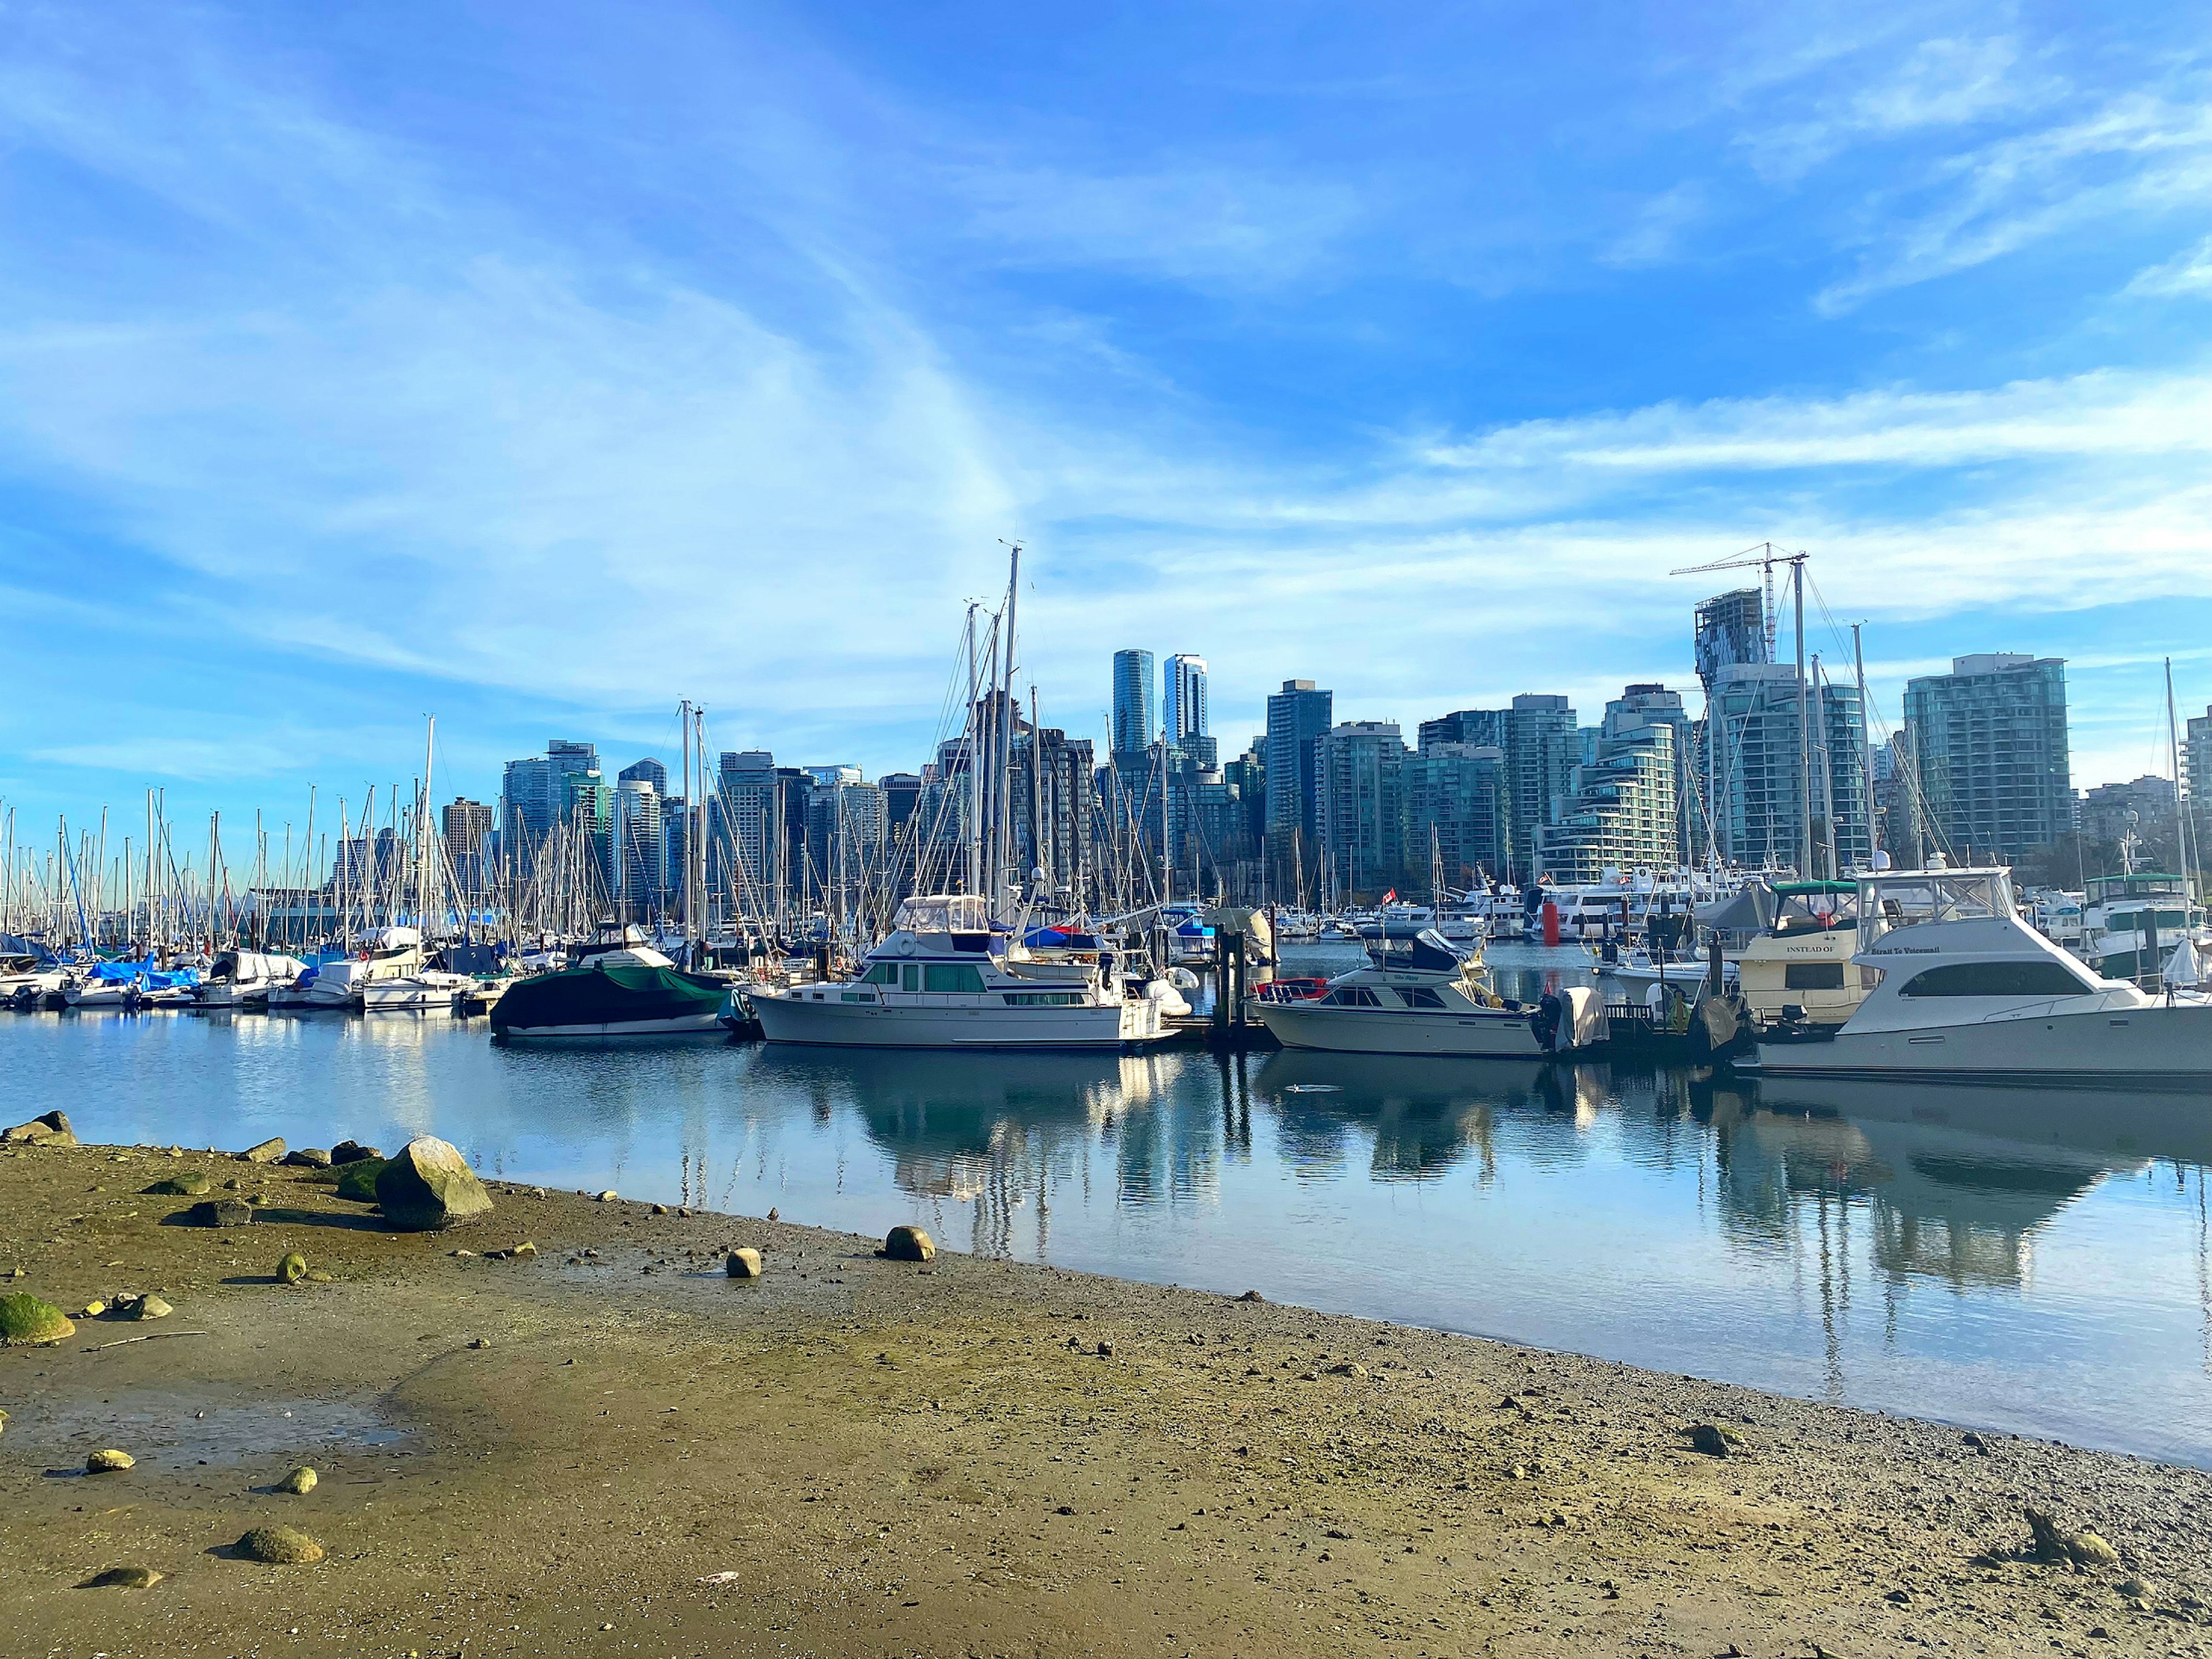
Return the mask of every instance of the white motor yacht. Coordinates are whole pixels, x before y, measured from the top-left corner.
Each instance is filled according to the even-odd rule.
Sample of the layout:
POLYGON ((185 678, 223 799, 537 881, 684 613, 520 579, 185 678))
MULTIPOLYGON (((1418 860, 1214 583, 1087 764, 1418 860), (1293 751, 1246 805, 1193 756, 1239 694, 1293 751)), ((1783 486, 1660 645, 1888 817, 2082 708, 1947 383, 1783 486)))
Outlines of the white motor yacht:
POLYGON ((1794 1021, 1760 1035, 1755 1065, 1766 1073, 2010 1078, 2102 1081, 2212 1079, 2212 1000, 2175 994, 2154 997, 2124 981, 2100 977, 2019 920, 2008 870, 1978 868, 1881 872, 1859 880, 1856 965, 1878 973, 1879 980, 1841 1025, 1794 1021))
POLYGON ((1432 930, 1416 936, 1408 951, 1383 957, 1333 978, 1320 996, 1297 1000, 1252 1000, 1249 1010, 1287 1048, 1378 1054, 1530 1058, 1584 1046, 1604 1036, 1603 1005, 1588 987, 1571 988, 1531 1006, 1507 1001, 1495 994, 1479 955, 1462 956, 1432 930))
POLYGON ((918 896, 903 901, 888 936, 869 953, 856 980, 752 991, 748 1000, 769 1042, 908 1048, 1111 1049, 1156 1042, 1169 1034, 1154 997, 1127 993, 1109 950, 1060 960, 1041 959, 993 928, 986 901, 978 895, 918 896))
POLYGON ((307 970, 309 964, 289 955, 238 951, 218 953, 209 972, 194 989, 194 1006, 207 1010, 265 1007, 272 987, 291 984, 307 970))

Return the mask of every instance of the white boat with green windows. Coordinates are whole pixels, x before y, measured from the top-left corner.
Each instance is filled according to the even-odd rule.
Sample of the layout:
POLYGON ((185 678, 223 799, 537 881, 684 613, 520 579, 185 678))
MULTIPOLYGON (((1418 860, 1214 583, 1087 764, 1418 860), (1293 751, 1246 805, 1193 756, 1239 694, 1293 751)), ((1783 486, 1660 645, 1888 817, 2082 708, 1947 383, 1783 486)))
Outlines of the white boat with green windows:
POLYGON ((2081 924, 2081 953, 2103 977, 2148 984, 2179 945, 2201 938, 2206 927, 2206 911, 2190 896, 2188 882, 2180 874, 2130 870, 2124 873, 2089 878, 2081 924))
POLYGON ((864 959, 860 974, 851 981, 753 990, 748 999, 767 1042, 844 1047, 945 1049, 1121 1049, 1155 1042, 1168 1036, 1156 1000, 1126 983, 1114 949, 1038 955, 993 926, 987 902, 978 895, 910 897, 901 905, 890 932, 864 959))

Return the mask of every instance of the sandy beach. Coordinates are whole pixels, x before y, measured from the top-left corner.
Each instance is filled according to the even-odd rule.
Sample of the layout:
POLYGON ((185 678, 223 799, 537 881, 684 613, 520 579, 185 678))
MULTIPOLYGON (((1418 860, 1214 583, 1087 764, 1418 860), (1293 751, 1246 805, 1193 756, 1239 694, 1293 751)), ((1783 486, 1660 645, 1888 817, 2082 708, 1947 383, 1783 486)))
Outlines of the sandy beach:
POLYGON ((157 1292, 174 1310, 155 1322, 83 1316, 59 1346, 0 1350, 0 1652, 27 1654, 988 1654, 1835 1655, 2206 1652, 2212 1475, 2114 1455, 1826 1407, 1508 1345, 949 1253, 926 1265, 881 1260, 870 1240, 778 1223, 493 1183, 494 1212, 465 1229, 400 1235, 315 1171, 162 1149, 33 1146, 0 1152, 0 1276, 70 1313, 121 1292, 157 1292), (263 1200, 250 1226, 173 1225, 196 1200, 144 1189, 188 1170, 210 1177, 212 1197, 263 1200), (2036 1559, 2027 1509, 2111 1543, 2111 1565, 2036 1559), (264 1565, 234 1548, 247 1528, 276 1522, 300 1529, 326 1552, 310 1565, 264 1565), (118 1565, 162 1574, 151 1589, 77 1587, 118 1565), (726 1277, 726 1249, 759 1249, 762 1279, 726 1277), (125 1450, 132 1468, 88 1474, 88 1455, 125 1450), (294 1249, 318 1277, 287 1285, 276 1267, 294 1249), (300 1465, 319 1474, 303 1496, 276 1488, 300 1465))

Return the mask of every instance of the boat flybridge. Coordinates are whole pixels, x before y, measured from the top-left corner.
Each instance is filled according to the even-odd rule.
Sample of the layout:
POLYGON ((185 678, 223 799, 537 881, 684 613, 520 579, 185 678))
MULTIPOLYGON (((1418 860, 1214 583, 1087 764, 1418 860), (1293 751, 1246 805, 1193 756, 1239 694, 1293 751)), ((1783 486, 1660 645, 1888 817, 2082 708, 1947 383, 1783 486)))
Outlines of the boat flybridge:
POLYGON ((1041 951, 1018 942, 993 925, 987 899, 979 895, 939 895, 905 899, 884 940, 868 953, 855 980, 751 991, 749 1000, 769 1042, 902 1048, 1115 1049, 1157 1042, 1169 1035, 1157 999, 1127 987, 1111 949, 1041 951))
POLYGON ((1878 977, 1842 1024, 1795 1021, 1760 1034, 1755 1064, 1763 1073, 2011 1078, 2108 1081, 2212 1079, 2212 999, 2174 993, 2155 997, 2127 982, 2100 977, 2018 919, 2009 872, 1999 867, 1878 872, 1858 881, 1856 965, 1878 977))
POLYGON ((1532 1058, 1587 1045, 1604 1036, 1604 1012, 1594 992, 1585 987, 1571 988, 1529 1006, 1510 1001, 1494 993, 1479 954, 1462 954, 1432 929, 1417 935, 1406 954, 1371 954, 1369 965, 1335 976, 1316 997, 1294 1000, 1253 1000, 1249 1008, 1285 1048, 1376 1054, 1532 1058))

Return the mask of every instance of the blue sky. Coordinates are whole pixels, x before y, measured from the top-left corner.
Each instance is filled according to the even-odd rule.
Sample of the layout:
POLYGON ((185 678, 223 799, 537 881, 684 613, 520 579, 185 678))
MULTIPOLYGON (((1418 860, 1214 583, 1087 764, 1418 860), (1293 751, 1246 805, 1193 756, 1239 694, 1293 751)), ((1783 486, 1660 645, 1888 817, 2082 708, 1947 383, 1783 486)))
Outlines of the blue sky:
POLYGON ((0 574, 9 695, 0 702, 0 793, 26 826, 167 790, 172 816, 268 808, 272 823, 417 771, 423 713, 439 715, 441 783, 482 795, 550 733, 672 759, 678 697, 705 702, 713 744, 886 771, 920 761, 943 708, 963 603, 1002 584, 1001 536, 1028 542, 1024 659, 1048 721, 1103 735, 1110 651, 1126 644, 1209 657, 1216 730, 1238 743, 1284 677, 1333 685, 1340 717, 1418 719, 1532 690, 1569 691, 1589 719, 1629 679, 1688 683, 1688 611, 1717 581, 1668 574, 1767 539, 1807 550, 1827 614, 1864 622, 1871 677, 1892 720, 1902 678, 1976 649, 2071 659, 2078 785, 2162 765, 2162 654, 2197 709, 2212 690, 2212 15, 2201 6, 1130 6, 1079 15, 1031 6, 428 5, 0 4, 0 574))

